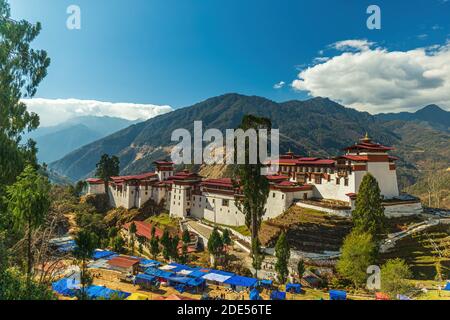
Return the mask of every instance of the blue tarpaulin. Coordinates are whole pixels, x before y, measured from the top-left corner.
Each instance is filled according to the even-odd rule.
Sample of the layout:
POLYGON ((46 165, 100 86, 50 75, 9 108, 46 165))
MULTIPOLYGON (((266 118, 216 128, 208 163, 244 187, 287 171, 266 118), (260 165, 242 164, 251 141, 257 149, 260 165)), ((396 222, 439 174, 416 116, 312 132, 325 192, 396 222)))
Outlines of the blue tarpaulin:
POLYGON ((89 287, 86 289, 86 293, 90 299, 110 299, 113 295, 117 295, 119 298, 124 299, 131 295, 129 293, 121 291, 113 290, 103 286, 96 286, 94 285, 89 287))
POLYGON ((346 300, 347 296, 346 292, 345 291, 333 290, 329 290, 330 300, 346 300))
POLYGON ((186 285, 192 287, 196 287, 200 286, 205 283, 205 280, 200 278, 196 278, 182 277, 171 277, 168 279, 169 283, 174 283, 186 285))
POLYGON ((443 288, 443 290, 450 291, 450 282, 447 282, 446 286, 443 288))
POLYGON ((258 281, 257 279, 253 278, 245 277, 237 275, 234 276, 226 280, 224 283, 232 286, 249 287, 253 287, 258 281))
POLYGON ((105 250, 95 250, 95 251, 92 258, 95 260, 101 259, 110 258, 118 255, 114 252, 105 250))
POLYGON ((80 286, 79 282, 73 279, 67 278, 65 278, 60 280, 53 283, 52 285, 52 289, 59 294, 66 296, 73 297, 75 296, 76 292, 76 291, 80 286))
POLYGON ((135 280, 135 284, 146 283, 153 283, 157 281, 157 278, 153 276, 145 274, 137 274, 135 280))
POLYGON ((290 283, 286 285, 286 290, 287 292, 298 293, 296 294, 301 293, 302 288, 301 284, 292 284, 290 283))
POLYGON ((200 278, 204 276, 205 275, 210 272, 210 269, 202 268, 197 268, 199 269, 195 269, 187 276, 194 278, 200 278))
POLYGON ((260 286, 269 287, 271 287, 273 283, 273 281, 271 280, 260 280, 259 283, 260 286))
POLYGON ((166 280, 174 276, 174 273, 150 267, 151 268, 147 268, 145 271, 146 274, 154 276, 159 278, 166 279, 166 280))
POLYGON ((140 259, 140 266, 145 268, 152 267, 157 267, 161 265, 161 263, 157 261, 149 259, 140 259))
POLYGON ((250 293, 250 300, 261 300, 261 298, 259 294, 259 291, 256 289, 252 289, 250 293))
POLYGON ((175 267, 169 270, 176 273, 177 273, 181 271, 186 270, 192 271, 195 269, 186 265, 175 263, 171 263, 168 265, 175 267))
POLYGON ((286 300, 286 292, 274 291, 272 291, 271 296, 270 295, 271 300, 286 300))

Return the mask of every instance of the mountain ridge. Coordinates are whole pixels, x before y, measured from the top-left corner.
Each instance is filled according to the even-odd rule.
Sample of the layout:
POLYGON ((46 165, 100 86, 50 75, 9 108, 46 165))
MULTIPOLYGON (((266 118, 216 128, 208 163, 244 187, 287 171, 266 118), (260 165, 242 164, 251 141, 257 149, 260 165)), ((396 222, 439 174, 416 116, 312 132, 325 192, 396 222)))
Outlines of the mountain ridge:
MULTIPOLYGON (((327 98, 320 97, 302 101, 294 100, 280 103, 261 97, 236 94, 227 94, 207 99, 188 107, 178 109, 174 111, 131 126, 76 150, 50 165, 53 170, 70 177, 74 181, 85 178, 92 174, 99 157, 105 153, 118 155, 121 162, 121 170, 122 174, 139 173, 153 169, 152 162, 157 159, 167 157, 170 152, 170 147, 177 143, 171 141, 171 131, 182 127, 192 132, 194 120, 203 120, 203 129, 214 128, 221 130, 237 127, 245 113, 271 118, 274 128, 279 128, 281 136, 280 143, 281 153, 289 149, 300 154, 325 157, 339 155, 343 148, 354 143, 367 132, 378 142, 397 147, 395 154, 401 157, 400 171, 408 174, 402 178, 406 185, 413 183, 418 173, 421 161, 428 161, 429 151, 425 150, 425 158, 412 164, 401 159, 408 159, 408 152, 415 147, 402 144, 404 132, 414 133, 407 121, 395 120, 382 120, 368 113, 345 107, 327 98)), ((436 147, 439 151, 448 134, 436 131, 432 128, 427 131, 427 135, 436 140, 436 147)), ((441 157, 446 160, 446 154, 440 153, 441 157)), ((416 124, 421 128, 422 124, 416 124)))

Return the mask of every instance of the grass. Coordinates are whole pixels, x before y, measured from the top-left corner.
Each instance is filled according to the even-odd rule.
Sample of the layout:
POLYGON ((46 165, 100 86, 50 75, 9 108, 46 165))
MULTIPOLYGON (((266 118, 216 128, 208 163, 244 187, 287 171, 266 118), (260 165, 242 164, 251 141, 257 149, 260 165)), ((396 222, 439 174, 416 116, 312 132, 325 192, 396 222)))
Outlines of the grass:
MULTIPOLYGON (((414 275, 414 278, 420 280, 433 280, 436 275, 436 270, 435 265, 438 254, 435 250, 430 240, 430 238, 434 241, 441 251, 444 252, 446 247, 450 243, 449 226, 443 225, 437 225, 439 226, 432 227, 423 232, 417 233, 411 236, 398 241, 396 247, 391 251, 381 256, 382 264, 386 259, 397 258, 402 258, 408 263, 414 275)), ((446 257, 442 261, 442 271, 444 279, 450 275, 450 258, 446 257)))
POLYGON ((223 227, 231 229, 245 236, 251 236, 251 233, 249 229, 245 225, 241 226, 233 226, 221 224, 215 223, 211 221, 204 219, 203 219, 206 223, 215 225, 219 227, 223 227))
POLYGON ((170 217, 168 213, 162 213, 162 214, 155 216, 153 216, 147 219, 146 222, 160 226, 165 227, 178 228, 178 219, 177 219, 170 217))

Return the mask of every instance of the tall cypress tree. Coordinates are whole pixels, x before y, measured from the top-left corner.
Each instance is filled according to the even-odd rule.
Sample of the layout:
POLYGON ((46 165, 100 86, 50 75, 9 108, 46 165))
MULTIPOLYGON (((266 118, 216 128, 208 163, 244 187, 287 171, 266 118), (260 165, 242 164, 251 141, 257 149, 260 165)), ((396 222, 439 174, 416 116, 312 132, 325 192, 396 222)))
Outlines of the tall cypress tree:
POLYGON ((384 219, 385 221, 384 208, 382 205, 382 199, 380 189, 377 180, 369 173, 364 176, 364 177, 361 183, 356 201, 356 207, 352 214, 354 224, 356 232, 363 233, 368 232, 375 238, 384 231, 384 219))
MULTIPOLYGON (((261 172, 265 165, 259 161, 255 164, 246 163, 250 160, 250 151, 249 140, 245 144, 245 154, 246 164, 238 165, 235 166, 235 174, 240 180, 240 187, 242 191, 242 197, 237 197, 236 202, 236 206, 245 216, 246 226, 250 229, 251 233, 252 244, 256 243, 260 227, 262 222, 262 218, 266 211, 265 206, 270 192, 268 179, 261 172)), ((259 154, 259 148, 266 147, 265 142, 259 140, 259 134, 260 130, 267 130, 269 135, 272 126, 270 120, 266 118, 262 118, 251 115, 245 115, 242 120, 240 127, 243 131, 254 129, 258 135, 258 144, 257 149, 259 154)), ((260 259, 259 252, 254 250, 259 250, 257 246, 252 245, 252 256, 254 264, 259 264, 256 260, 260 259)), ((238 152, 237 147, 234 152, 238 152)))
POLYGON ((275 253, 277 260, 275 267, 278 275, 278 281, 283 284, 286 283, 289 274, 288 265, 290 257, 290 250, 288 242, 284 231, 279 237, 276 244, 275 249, 275 253))

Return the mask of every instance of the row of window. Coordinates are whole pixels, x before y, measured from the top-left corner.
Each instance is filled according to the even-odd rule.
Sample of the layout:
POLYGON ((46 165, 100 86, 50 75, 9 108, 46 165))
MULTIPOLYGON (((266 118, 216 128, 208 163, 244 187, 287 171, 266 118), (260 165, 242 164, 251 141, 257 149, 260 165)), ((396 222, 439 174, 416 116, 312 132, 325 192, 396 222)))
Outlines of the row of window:
POLYGON ((309 173, 323 173, 334 174, 334 168, 314 167, 287 166, 281 166, 280 168, 282 172, 286 172, 309 173))

